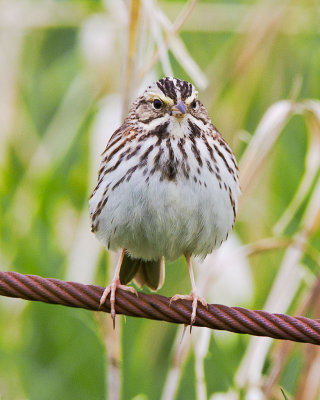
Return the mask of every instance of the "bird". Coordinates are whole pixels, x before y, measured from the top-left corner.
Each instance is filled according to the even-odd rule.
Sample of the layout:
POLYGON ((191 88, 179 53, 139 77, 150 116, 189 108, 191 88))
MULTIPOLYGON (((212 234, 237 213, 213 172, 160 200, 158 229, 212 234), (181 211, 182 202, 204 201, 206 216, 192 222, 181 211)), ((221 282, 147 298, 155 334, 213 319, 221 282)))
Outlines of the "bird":
POLYGON ((146 285, 154 292, 163 285, 165 274, 165 260, 173 261, 184 255, 187 262, 191 284, 191 293, 186 295, 175 294, 169 302, 185 299, 192 301, 190 328, 195 323, 198 301, 207 307, 205 299, 198 293, 193 273, 191 257, 199 257, 203 259, 226 240, 235 223, 240 188, 237 163, 233 152, 211 121, 205 107, 199 99, 198 92, 192 83, 176 78, 164 77, 148 86, 142 94, 133 103, 121 126, 114 132, 103 151, 97 184, 93 191, 89 201, 91 229, 106 248, 120 252, 113 279, 101 296, 100 305, 104 304, 110 293, 111 316, 115 324, 116 290, 120 288, 137 294, 136 290, 127 284, 134 280, 139 287, 146 285))

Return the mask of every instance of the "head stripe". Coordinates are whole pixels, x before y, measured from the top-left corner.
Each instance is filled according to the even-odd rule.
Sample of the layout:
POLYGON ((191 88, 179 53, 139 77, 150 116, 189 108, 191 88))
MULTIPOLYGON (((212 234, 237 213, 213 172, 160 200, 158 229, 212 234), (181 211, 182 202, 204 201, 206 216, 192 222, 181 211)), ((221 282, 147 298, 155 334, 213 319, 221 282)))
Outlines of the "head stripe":
POLYGON ((165 96, 172 99, 176 103, 179 97, 183 101, 184 101, 191 96, 193 90, 193 86, 191 83, 175 78, 165 77, 156 82, 157 87, 160 89, 165 96))

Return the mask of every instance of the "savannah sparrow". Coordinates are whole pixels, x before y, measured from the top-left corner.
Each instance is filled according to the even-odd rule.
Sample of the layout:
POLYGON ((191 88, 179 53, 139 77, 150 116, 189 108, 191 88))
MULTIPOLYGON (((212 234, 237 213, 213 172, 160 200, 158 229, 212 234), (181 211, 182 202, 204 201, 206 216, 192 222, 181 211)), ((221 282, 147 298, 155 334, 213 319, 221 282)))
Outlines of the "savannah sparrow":
POLYGON ((134 289, 125 285, 133 279, 141 286, 145 284, 153 290, 160 288, 164 280, 164 259, 174 260, 184 254, 188 265, 192 288, 191 295, 174 295, 170 301, 183 298, 192 300, 191 327, 195 320, 198 300, 206 306, 205 300, 199 296, 195 283, 190 259, 192 255, 204 257, 218 247, 227 237, 234 224, 237 210, 237 199, 240 192, 236 160, 231 150, 210 120, 206 109, 198 99, 198 93, 192 84, 175 78, 166 77, 150 85, 131 107, 128 115, 119 129, 115 131, 102 154, 102 161, 97 184, 89 201, 92 224, 92 230, 106 247, 114 250, 121 249, 121 253, 112 282, 105 290, 101 298, 100 304, 104 303, 110 292, 111 316, 115 320, 115 295, 117 287, 137 293, 134 289))

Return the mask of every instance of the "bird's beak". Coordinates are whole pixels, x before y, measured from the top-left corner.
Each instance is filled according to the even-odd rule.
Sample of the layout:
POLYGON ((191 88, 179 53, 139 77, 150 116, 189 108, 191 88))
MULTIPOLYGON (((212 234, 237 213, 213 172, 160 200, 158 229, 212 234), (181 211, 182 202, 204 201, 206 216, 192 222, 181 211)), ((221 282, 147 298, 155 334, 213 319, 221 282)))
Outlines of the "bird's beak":
POLYGON ((178 118, 182 118, 186 112, 186 110, 185 105, 183 101, 180 101, 172 107, 172 115, 178 118))

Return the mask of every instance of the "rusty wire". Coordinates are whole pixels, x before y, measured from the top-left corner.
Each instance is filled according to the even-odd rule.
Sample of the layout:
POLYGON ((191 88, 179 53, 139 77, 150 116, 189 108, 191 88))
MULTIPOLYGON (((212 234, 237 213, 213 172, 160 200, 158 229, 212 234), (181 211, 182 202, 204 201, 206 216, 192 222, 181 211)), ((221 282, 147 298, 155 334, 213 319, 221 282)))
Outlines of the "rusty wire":
MULTIPOLYGON (((194 325, 215 329, 260 336, 266 336, 274 338, 316 344, 320 345, 320 319, 315 320, 303 317, 294 317, 282 314, 274 314, 263 311, 252 311, 247 309, 216 304, 209 304, 207 309, 199 303, 197 311, 197 317, 194 325)), ((110 303, 108 298, 103 307, 99 308, 99 301, 104 288, 93 285, 86 285, 74 282, 67 282, 56 279, 39 277, 34 275, 25 275, 14 272, 0 272, 0 295, 74 307, 97 311, 110 312, 110 303)), ((154 294, 146 294, 139 292, 137 296, 124 290, 118 290, 116 298, 116 313, 125 315, 184 324, 189 324, 192 308, 190 300, 180 300, 170 303, 170 298, 154 294)))

